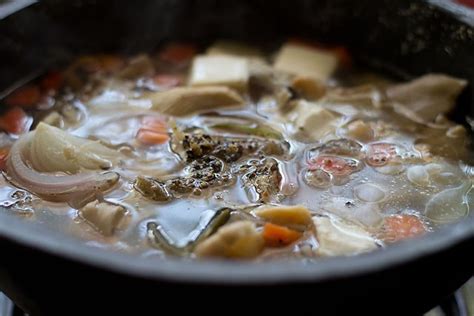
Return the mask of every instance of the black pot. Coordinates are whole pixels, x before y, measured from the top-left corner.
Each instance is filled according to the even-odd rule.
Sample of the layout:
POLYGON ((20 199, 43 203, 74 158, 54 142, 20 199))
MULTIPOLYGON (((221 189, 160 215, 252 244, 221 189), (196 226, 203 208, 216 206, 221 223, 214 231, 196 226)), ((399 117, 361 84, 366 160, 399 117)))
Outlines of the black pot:
MULTIPOLYGON (((66 315, 121 314, 129 310, 138 315, 168 311, 216 314, 227 313, 257 313, 350 314, 404 315, 420 313, 427 310, 466 281, 474 272, 474 218, 472 214, 463 220, 424 237, 399 243, 386 249, 355 257, 326 259, 314 264, 298 262, 275 262, 260 264, 250 264, 235 262, 193 262, 175 259, 145 259, 88 247, 76 240, 41 226, 0 212, 0 289, 32 315, 66 315)), ((461 120, 467 114, 474 113, 474 62, 474 13, 453 4, 443 2, 344 0, 312 1, 308 0, 278 1, 249 0, 230 2, 205 0, 195 1, 50 1, 41 2, 0 22, 0 88, 14 87, 13 82, 33 76, 51 65, 64 62, 74 54, 97 51, 118 51, 131 53, 150 49, 169 39, 195 40, 205 44, 216 38, 234 38, 276 47, 285 38, 295 35, 348 45, 359 61, 396 77, 407 78, 428 72, 442 72, 467 79, 472 83, 461 98, 453 117, 461 120)))

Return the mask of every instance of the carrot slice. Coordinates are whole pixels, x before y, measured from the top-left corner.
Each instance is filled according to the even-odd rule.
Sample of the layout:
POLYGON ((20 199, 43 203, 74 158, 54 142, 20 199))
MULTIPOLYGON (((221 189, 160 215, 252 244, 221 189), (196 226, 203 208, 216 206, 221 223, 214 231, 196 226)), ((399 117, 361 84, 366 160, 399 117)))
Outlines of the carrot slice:
POLYGON ((0 118, 0 129, 13 134, 20 134, 27 131, 29 129, 31 122, 30 118, 27 115, 21 108, 16 107, 9 110, 3 114, 0 118))
POLYGON ((155 145, 162 144, 166 143, 169 139, 169 135, 165 133, 156 132, 151 130, 145 129, 139 129, 138 133, 137 134, 137 139, 142 143, 146 145, 155 145))
POLYGON ((196 55, 197 51, 196 47, 194 45, 186 43, 170 43, 161 51, 159 55, 162 60, 174 64, 182 64, 188 62, 196 55))
POLYGON ((384 223, 382 229, 382 239, 387 242, 395 242, 401 240, 418 236, 424 234, 427 230, 426 226, 421 219, 414 215, 401 214, 403 215, 392 215, 384 219, 384 223))
POLYGON ((60 89, 62 85, 63 81, 63 76, 61 72, 57 71, 51 71, 44 75, 40 82, 40 86, 42 90, 47 92, 50 91, 56 91, 60 89))
POLYGON ((30 107, 36 105, 40 101, 41 95, 40 89, 35 85, 27 85, 22 87, 21 87, 14 91, 9 95, 5 99, 5 104, 9 106, 30 107))
POLYGON ((165 88, 172 88, 180 85, 184 82, 183 81, 181 77, 177 75, 167 74, 160 74, 162 75, 158 75, 153 78, 154 83, 160 87, 165 88))
POLYGON ((0 170, 5 170, 7 157, 8 157, 9 151, 11 149, 7 148, 0 148, 0 170))
POLYGON ((142 120, 142 129, 153 130, 151 131, 166 133, 168 129, 166 121, 162 118, 161 117, 149 116, 145 116, 142 120))
POLYGON ((270 223, 265 223, 262 234, 263 237, 267 246, 274 247, 284 246, 288 245, 301 238, 302 234, 298 231, 292 230, 286 227, 270 223))

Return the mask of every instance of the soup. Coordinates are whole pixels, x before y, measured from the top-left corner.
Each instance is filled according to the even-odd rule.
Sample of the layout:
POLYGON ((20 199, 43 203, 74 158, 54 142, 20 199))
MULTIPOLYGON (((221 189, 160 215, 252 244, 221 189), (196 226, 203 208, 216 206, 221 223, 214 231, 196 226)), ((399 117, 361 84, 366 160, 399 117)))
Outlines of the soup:
POLYGON ((469 136, 465 127, 447 119, 467 81, 441 74, 427 74, 411 81, 400 83, 353 66, 349 52, 342 47, 291 40, 272 53, 240 43, 219 41, 202 51, 188 43, 169 43, 154 53, 128 57, 104 54, 80 56, 61 71, 53 70, 12 92, 2 100, 0 166, 3 171, 0 187, 1 210, 76 236, 92 246, 121 251, 145 257, 154 256, 249 259, 296 258, 315 260, 327 256, 352 255, 372 251, 398 241, 426 234, 444 224, 460 220, 469 213, 473 170, 470 165, 469 136))

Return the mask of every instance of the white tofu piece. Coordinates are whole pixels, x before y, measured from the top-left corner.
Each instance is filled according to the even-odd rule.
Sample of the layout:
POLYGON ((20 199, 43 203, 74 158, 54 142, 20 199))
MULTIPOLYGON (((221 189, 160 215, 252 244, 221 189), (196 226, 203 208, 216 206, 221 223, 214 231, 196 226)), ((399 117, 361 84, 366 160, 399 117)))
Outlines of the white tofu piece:
POLYGON ((338 60, 335 55, 326 51, 302 45, 287 43, 281 47, 277 55, 273 66, 275 69, 297 75, 305 76, 317 79, 325 82, 331 76, 338 66, 338 60))
POLYGON ((87 204, 82 208, 81 208, 79 213, 81 217, 85 219, 92 226, 101 233, 106 236, 111 236, 120 224, 124 218, 126 214, 126 209, 122 206, 106 202, 93 201, 87 204))
POLYGON ((297 115, 295 122, 296 127, 307 136, 308 136, 313 140, 318 140, 329 134, 334 132, 337 126, 338 119, 341 118, 339 114, 326 109, 318 104, 300 100, 296 109, 297 115))
POLYGON ((234 56, 220 55, 214 55, 212 56, 198 56, 194 58, 190 77, 189 84, 193 86, 214 85, 223 85, 242 90, 246 88, 249 76, 248 61, 246 58, 234 56))
POLYGON ((263 58, 262 52, 258 49, 244 43, 233 41, 223 40, 219 40, 212 44, 206 51, 206 55, 230 55, 251 58, 257 57, 258 58, 263 58))
POLYGON ((378 248, 376 241, 369 233, 359 226, 333 218, 322 216, 316 216, 312 218, 316 231, 316 236, 319 243, 317 254, 321 256, 332 256, 353 255, 374 250, 378 248))

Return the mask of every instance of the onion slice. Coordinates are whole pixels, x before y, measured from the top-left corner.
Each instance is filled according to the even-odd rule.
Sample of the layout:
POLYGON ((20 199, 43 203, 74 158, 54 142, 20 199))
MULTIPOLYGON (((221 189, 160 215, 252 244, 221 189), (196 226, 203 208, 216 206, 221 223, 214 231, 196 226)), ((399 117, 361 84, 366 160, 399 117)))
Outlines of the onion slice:
POLYGON ((31 168, 27 163, 28 155, 28 147, 33 134, 31 132, 21 137, 12 147, 6 165, 7 178, 12 183, 48 201, 59 202, 66 202, 76 209, 92 201, 101 196, 103 192, 112 188, 118 182, 120 175, 115 172, 94 173, 90 172, 86 172, 70 175, 60 175, 52 173, 41 173, 31 168))

